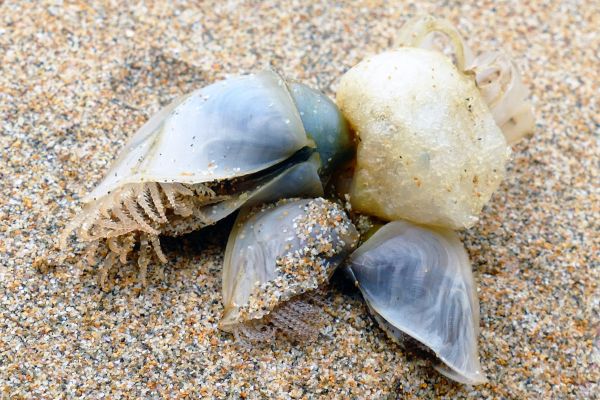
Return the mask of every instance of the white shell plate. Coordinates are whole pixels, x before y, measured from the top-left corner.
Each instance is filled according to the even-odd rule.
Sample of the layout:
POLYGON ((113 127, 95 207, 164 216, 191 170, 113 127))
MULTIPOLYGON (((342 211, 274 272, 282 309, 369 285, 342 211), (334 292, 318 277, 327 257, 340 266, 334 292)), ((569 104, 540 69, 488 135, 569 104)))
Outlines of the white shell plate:
POLYGON ((470 265, 466 252, 455 233, 449 230, 425 228, 402 221, 396 221, 387 224, 378 231, 350 257, 349 265, 370 308, 393 327, 407 334, 430 348, 447 365, 436 368, 443 374, 460 382, 473 384, 484 382, 477 352, 477 342, 479 319, 479 307, 470 265))
POLYGON ((266 71, 255 75, 236 77, 212 84, 176 100, 149 120, 128 142, 104 179, 85 200, 89 201, 99 198, 123 184, 149 181, 156 182, 202 183, 247 175, 264 169, 286 159, 302 147, 314 145, 307 137, 299 114, 284 81, 274 72, 266 71))

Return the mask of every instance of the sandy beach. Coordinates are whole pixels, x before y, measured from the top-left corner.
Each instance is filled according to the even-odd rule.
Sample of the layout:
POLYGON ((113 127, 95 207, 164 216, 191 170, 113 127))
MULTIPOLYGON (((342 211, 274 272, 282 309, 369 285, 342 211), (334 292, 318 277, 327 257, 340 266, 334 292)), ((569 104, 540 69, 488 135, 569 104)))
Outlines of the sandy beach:
POLYGON ((600 5, 592 1, 433 2, 429 3, 368 1, 350 3, 253 1, 159 1, 133 6, 129 2, 27 1, 0 1, 0 198, 0 399, 126 398, 333 399, 501 398, 506 399, 594 399, 600 392, 600 105, 599 91, 600 5), (222 226, 163 243, 168 265, 150 267, 147 288, 139 284, 133 264, 118 272, 109 291, 100 290, 95 269, 79 270, 73 257, 58 266, 50 262, 58 235, 81 206, 81 199, 98 183, 126 140, 154 113, 177 96, 230 76, 270 68, 334 97, 341 74, 367 56, 395 48, 397 32, 407 19, 422 12, 444 17, 456 24, 476 51, 503 48, 514 57, 531 92, 536 116, 535 136, 515 145, 505 180, 484 210, 477 225, 459 234, 471 257, 481 308, 479 351, 483 371, 490 382, 479 386, 458 385, 435 372, 429 363, 395 345, 375 324, 357 291, 338 282, 326 295, 324 309, 328 322, 315 341, 301 346, 281 339, 260 348, 236 345, 233 336, 216 329, 224 308, 221 302, 221 268, 228 227, 222 226))

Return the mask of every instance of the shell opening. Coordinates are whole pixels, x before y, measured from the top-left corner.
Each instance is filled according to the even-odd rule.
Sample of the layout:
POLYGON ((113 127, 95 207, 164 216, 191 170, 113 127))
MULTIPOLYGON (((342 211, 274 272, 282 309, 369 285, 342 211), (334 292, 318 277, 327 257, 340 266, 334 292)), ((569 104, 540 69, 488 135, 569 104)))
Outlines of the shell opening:
POLYGON ((414 18, 406 23, 401 30, 399 36, 399 44, 403 46, 429 48, 434 47, 431 40, 433 33, 441 33, 448 37, 453 48, 458 70, 464 73, 473 75, 476 83, 484 100, 490 109, 496 123, 501 129, 508 143, 512 145, 524 137, 533 133, 535 124, 532 106, 527 99, 530 93, 524 84, 520 73, 514 61, 503 51, 485 52, 474 58, 470 49, 458 31, 449 21, 428 16, 414 18))

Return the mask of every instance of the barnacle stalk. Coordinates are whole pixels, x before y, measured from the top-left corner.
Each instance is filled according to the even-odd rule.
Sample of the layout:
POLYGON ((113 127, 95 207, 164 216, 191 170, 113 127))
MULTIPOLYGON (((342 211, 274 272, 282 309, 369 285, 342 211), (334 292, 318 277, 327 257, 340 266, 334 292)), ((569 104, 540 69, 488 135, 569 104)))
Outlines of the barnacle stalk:
POLYGON ((510 56, 502 51, 495 51, 485 52, 475 57, 456 28, 449 21, 428 16, 416 18, 406 23, 400 31, 398 39, 400 46, 429 48, 433 46, 431 40, 433 34, 440 33, 448 37, 453 49, 457 68, 465 74, 472 74, 484 100, 490 109, 496 123, 501 129, 509 144, 515 143, 524 137, 533 133, 534 125, 534 119, 532 106, 528 99, 530 93, 524 84, 518 68, 510 56))
POLYGON ((401 29, 398 36, 398 42, 400 46, 409 47, 419 47, 428 48, 433 47, 431 40, 433 34, 440 33, 448 37, 453 48, 456 60, 457 68, 461 71, 465 71, 466 67, 472 59, 472 54, 470 49, 464 42, 461 35, 457 30, 449 21, 442 19, 438 19, 431 16, 418 17, 408 21, 401 29))

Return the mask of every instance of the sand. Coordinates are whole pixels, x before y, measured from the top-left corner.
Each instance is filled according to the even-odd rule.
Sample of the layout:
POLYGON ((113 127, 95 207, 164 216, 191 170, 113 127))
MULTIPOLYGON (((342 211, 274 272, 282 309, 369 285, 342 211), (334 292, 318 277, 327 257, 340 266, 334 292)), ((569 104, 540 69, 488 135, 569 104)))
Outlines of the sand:
POLYGON ((368 398, 593 398, 600 393, 600 292, 600 200, 598 62, 600 7, 595 2, 437 2, 415 6, 412 2, 366 1, 343 5, 309 1, 279 2, 162 2, 127 7, 128 2, 6 1, 0 4, 0 234, 0 398, 368 398), (140 287, 134 266, 121 269, 110 291, 101 291, 95 270, 78 271, 75 258, 55 266, 45 264, 59 233, 81 204, 79 200, 97 184, 126 140, 148 117, 176 96, 225 77, 270 68, 333 95, 341 74, 366 56, 394 48, 396 35, 406 18, 424 11, 447 17, 464 31, 477 51, 501 46, 515 57, 533 94, 537 120, 535 136, 515 146, 506 180, 483 211, 479 224, 460 234, 471 256, 481 304, 480 358, 488 384, 472 387, 456 384, 436 373, 429 363, 393 344, 375 324, 356 291, 339 284, 329 292, 324 308, 330 321, 315 341, 303 346, 280 340, 263 347, 245 348, 235 344, 232 335, 216 330, 222 312, 220 272, 227 231, 223 228, 165 243, 168 266, 150 266, 147 288, 140 287))

